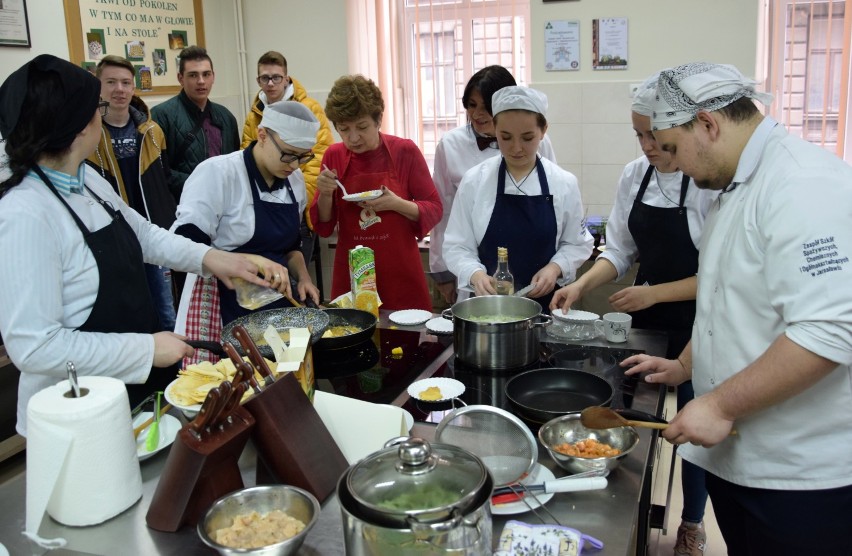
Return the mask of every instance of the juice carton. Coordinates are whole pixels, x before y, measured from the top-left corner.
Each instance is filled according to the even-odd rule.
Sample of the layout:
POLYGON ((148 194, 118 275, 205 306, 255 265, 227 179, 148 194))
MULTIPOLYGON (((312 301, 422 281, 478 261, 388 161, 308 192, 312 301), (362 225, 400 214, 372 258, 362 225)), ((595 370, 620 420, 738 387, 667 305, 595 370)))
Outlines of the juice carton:
POLYGON ((367 247, 357 246, 349 251, 349 266, 351 285, 351 291, 356 309, 367 311, 378 317, 379 311, 379 303, 376 282, 375 260, 373 250, 367 247))

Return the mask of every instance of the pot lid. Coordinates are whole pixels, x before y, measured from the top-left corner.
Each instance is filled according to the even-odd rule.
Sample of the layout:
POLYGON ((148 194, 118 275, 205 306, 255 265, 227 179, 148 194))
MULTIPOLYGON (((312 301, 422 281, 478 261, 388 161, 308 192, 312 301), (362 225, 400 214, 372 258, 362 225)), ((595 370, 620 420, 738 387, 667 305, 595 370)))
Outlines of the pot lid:
POLYGON ((354 466, 347 479, 348 490, 359 503, 379 513, 400 516, 434 516, 437 520, 456 509, 464 511, 487 482, 488 471, 479 458, 464 449, 444 444, 432 444, 420 438, 401 438, 399 443, 369 456, 354 466))

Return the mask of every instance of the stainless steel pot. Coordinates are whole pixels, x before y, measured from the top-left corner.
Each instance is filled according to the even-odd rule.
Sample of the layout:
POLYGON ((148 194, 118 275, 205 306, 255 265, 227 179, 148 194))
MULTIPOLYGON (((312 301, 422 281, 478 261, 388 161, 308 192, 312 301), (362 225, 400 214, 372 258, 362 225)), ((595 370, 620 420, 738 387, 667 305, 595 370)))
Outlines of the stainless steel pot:
POLYGON ((431 444, 419 438, 399 438, 389 442, 385 449, 368 456, 345 472, 338 483, 337 492, 343 518, 346 555, 397 555, 448 554, 468 555, 491 554, 492 524, 489 501, 494 481, 482 461, 465 449, 443 444, 431 444))
POLYGON ((527 298, 511 296, 495 295, 474 297, 458 302, 441 314, 444 318, 453 320, 454 330, 454 347, 456 355, 462 363, 485 369, 507 369, 529 365, 539 359, 539 343, 537 329, 550 324, 552 318, 548 315, 542 315, 539 303, 527 298), (499 316, 502 322, 481 320, 481 317, 499 316))

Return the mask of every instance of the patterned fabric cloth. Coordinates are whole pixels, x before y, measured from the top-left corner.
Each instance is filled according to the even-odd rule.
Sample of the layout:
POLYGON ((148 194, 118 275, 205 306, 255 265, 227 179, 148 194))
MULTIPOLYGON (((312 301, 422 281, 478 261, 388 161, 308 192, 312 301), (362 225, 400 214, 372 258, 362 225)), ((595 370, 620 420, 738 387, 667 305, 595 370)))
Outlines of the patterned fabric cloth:
POLYGON ((682 65, 672 69, 664 70, 660 73, 652 118, 652 129, 657 130, 680 126, 692 120, 699 111, 713 111, 721 109, 744 97, 754 99, 766 105, 772 101, 772 95, 756 91, 756 82, 743 76, 733 65, 697 62, 682 65))
MULTIPOLYGON (((220 312, 218 281, 216 277, 204 278, 197 275, 193 288, 188 309, 185 334, 188 340, 199 340, 221 342, 222 338, 222 322, 220 312)), ((206 350, 197 349, 192 357, 185 357, 183 361, 183 367, 203 361, 218 362, 219 357, 206 350)))

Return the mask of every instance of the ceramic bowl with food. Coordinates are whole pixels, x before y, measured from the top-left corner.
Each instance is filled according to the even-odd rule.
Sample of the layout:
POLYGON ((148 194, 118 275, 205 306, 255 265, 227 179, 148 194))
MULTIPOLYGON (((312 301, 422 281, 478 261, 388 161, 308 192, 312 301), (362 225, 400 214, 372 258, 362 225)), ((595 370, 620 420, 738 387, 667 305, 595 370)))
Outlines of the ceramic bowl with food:
MULTIPOLYGON (((204 543, 225 556, 243 555, 262 556, 283 556, 297 553, 320 514, 320 504, 314 496, 305 490, 290 485, 267 485, 241 489, 224 496, 212 504, 198 524, 197 528, 199 536, 204 543), (277 510, 290 518, 294 518, 304 524, 304 528, 293 536, 275 543, 253 548, 239 548, 218 542, 216 532, 226 530, 232 527, 238 518, 243 518, 255 512, 261 517, 268 516, 277 510)), ((283 532, 286 528, 277 523, 263 523, 274 532, 283 532)), ((235 535, 228 533, 230 542, 235 535)))
POLYGON ((588 429, 581 424, 579 411, 554 418, 540 427, 538 437, 541 443, 547 450, 553 460, 562 468, 572 473, 609 470, 614 470, 638 443, 639 435, 633 427, 619 427, 611 429, 588 429), (600 453, 606 449, 600 443, 618 451, 617 455, 595 457, 593 454, 600 453), (563 452, 578 450, 586 456, 570 455, 563 452), (593 440, 591 447, 577 445, 578 442, 593 440))

